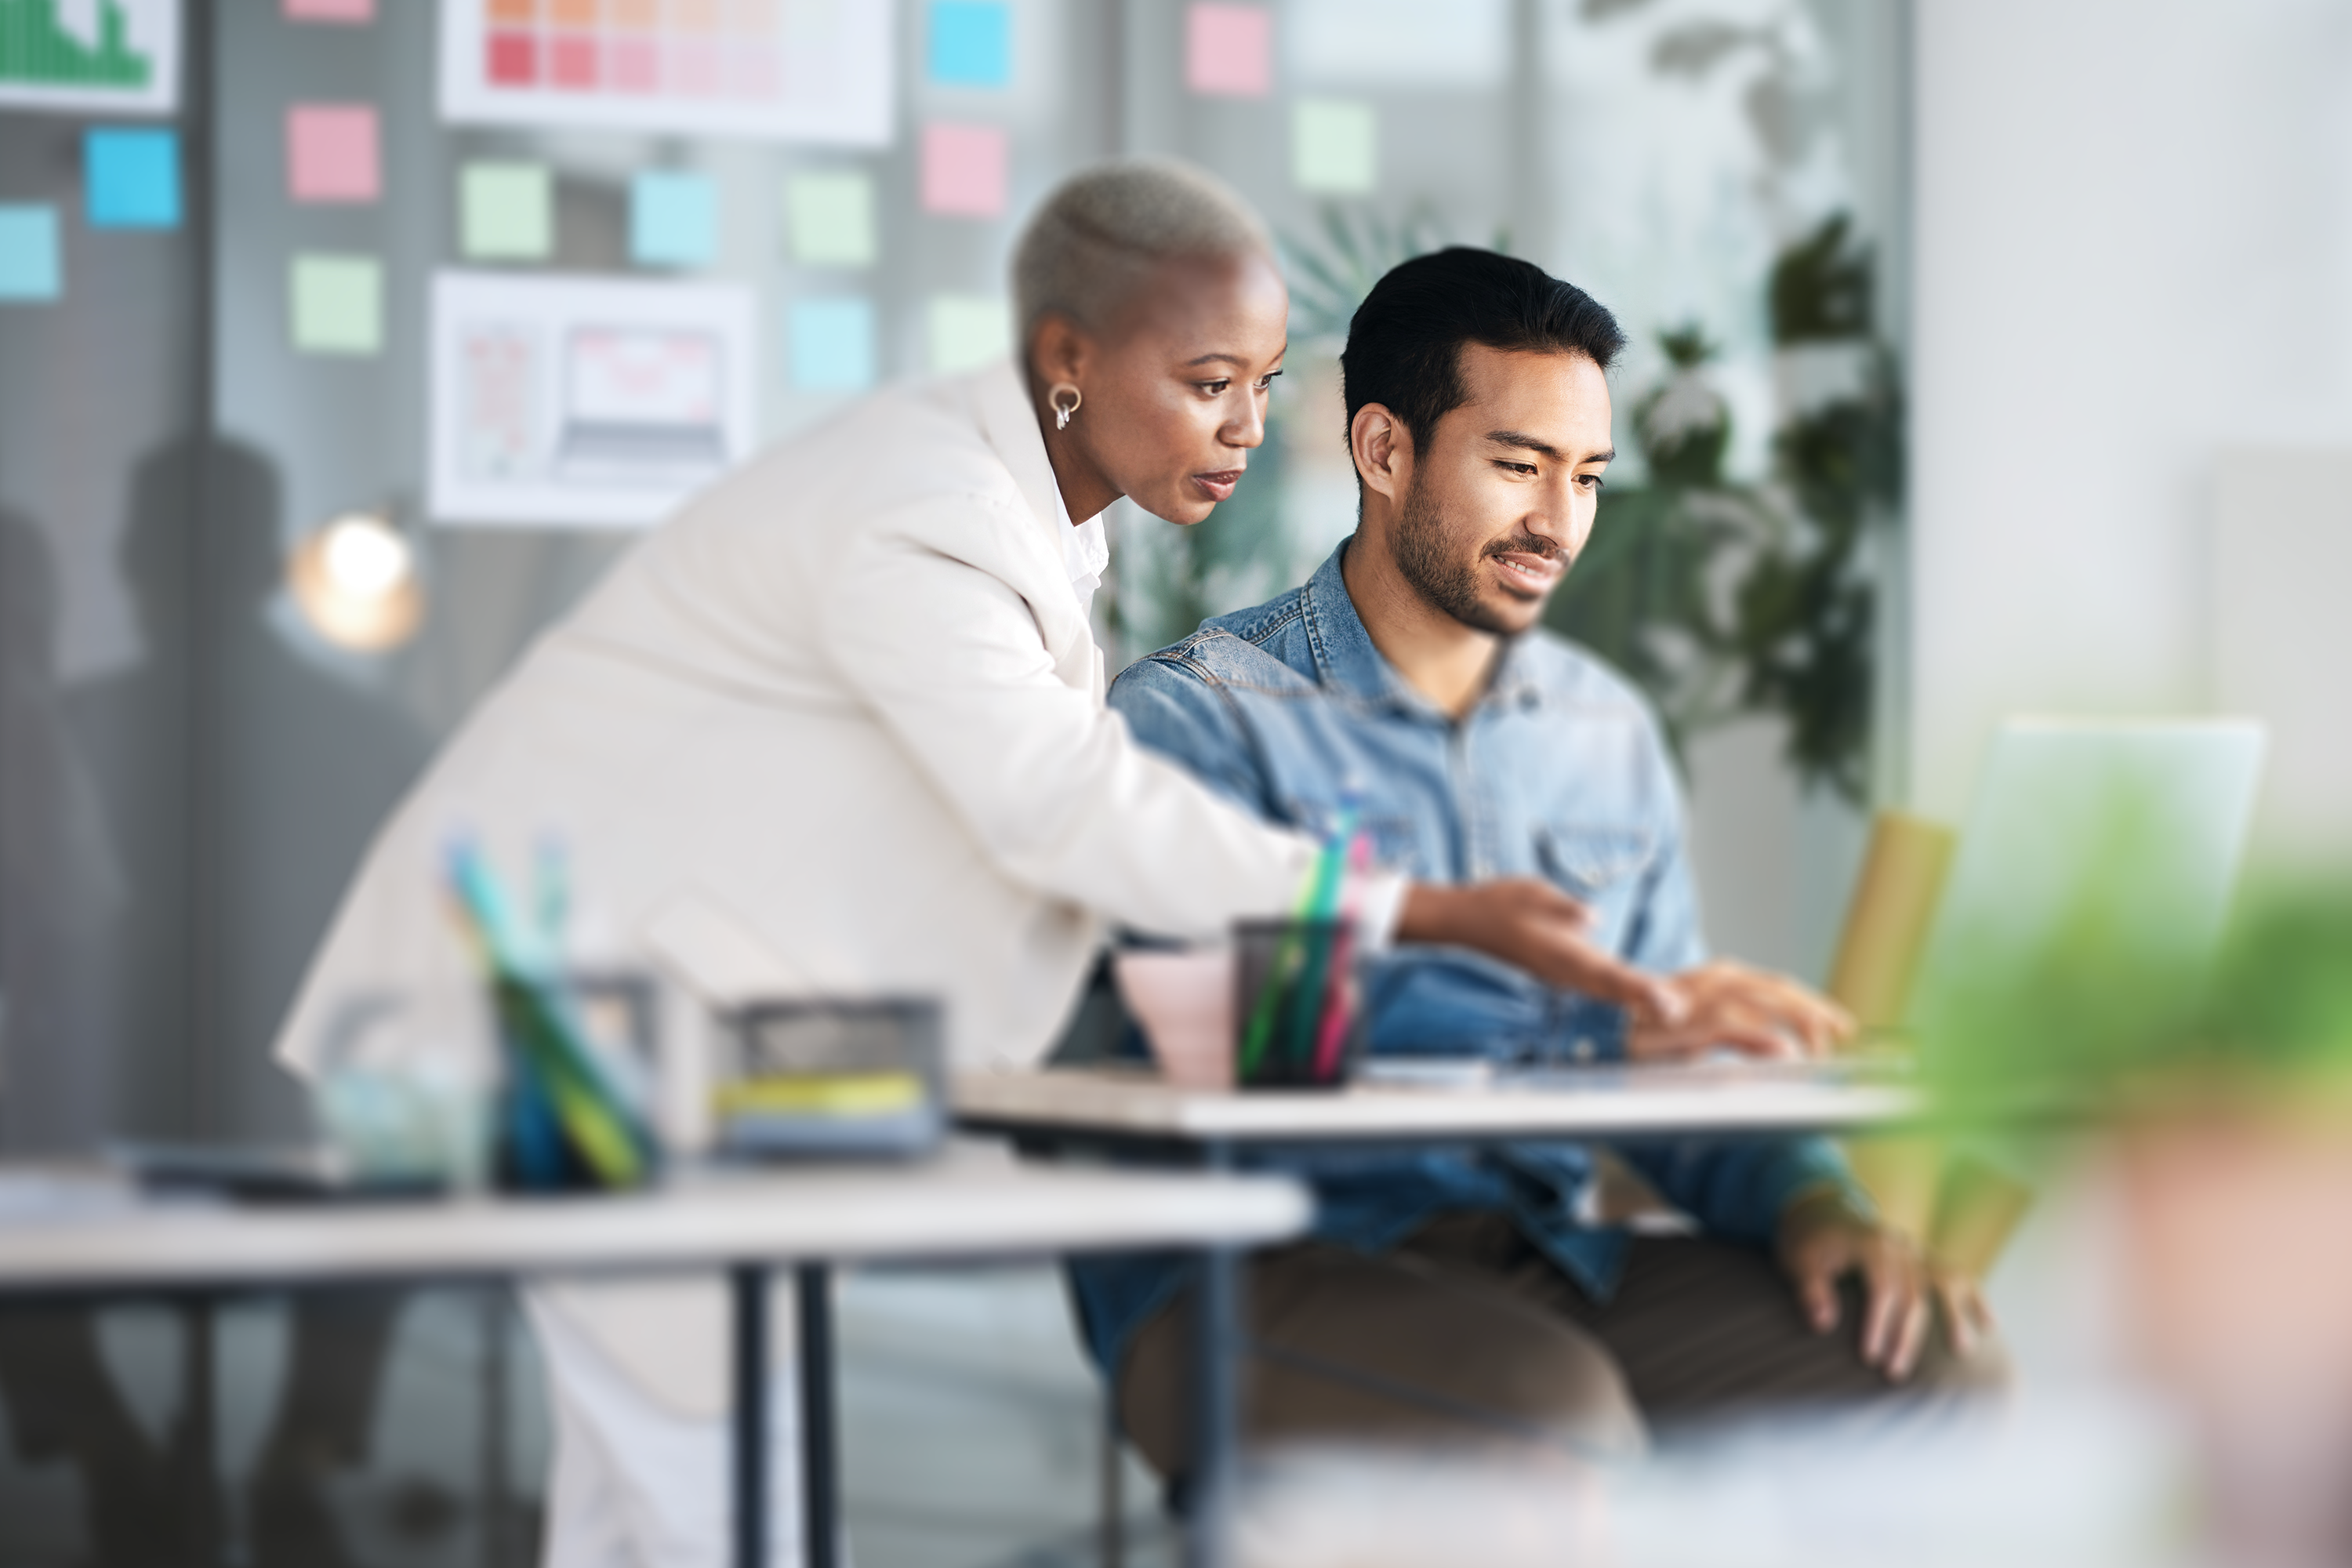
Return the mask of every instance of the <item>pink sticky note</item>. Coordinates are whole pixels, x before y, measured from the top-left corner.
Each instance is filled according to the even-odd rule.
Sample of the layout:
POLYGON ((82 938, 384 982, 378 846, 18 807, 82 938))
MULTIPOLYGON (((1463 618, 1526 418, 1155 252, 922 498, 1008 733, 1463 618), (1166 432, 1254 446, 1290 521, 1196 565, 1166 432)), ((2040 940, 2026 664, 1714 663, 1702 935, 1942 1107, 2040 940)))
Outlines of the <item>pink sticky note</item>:
POLYGON ((283 15, 287 19, 298 21, 361 24, 372 22, 374 16, 374 0, 283 0, 283 15))
POLYGON ((1186 80, 1192 92, 1227 96, 1265 97, 1271 92, 1271 13, 1256 6, 1206 3, 1191 5, 1187 16, 1186 80))
POLYGON ((924 127, 922 149, 922 203, 928 213, 990 218, 1003 214, 1007 201, 1007 140, 1003 130, 991 126, 937 123, 924 127))
POLYGON ((307 203, 368 203, 377 200, 381 193, 378 117, 373 106, 344 104, 298 104, 289 108, 287 121, 288 182, 292 200, 307 203))

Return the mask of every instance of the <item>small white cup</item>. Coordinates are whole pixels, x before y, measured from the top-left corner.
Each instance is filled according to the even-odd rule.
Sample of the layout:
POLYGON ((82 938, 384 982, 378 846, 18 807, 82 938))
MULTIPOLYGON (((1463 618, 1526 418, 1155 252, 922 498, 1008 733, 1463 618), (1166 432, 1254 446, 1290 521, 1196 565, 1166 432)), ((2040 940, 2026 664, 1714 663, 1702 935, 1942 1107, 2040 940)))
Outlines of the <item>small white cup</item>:
POLYGON ((1234 1088, 1234 962, 1232 949, 1223 946, 1185 952, 1129 952, 1117 954, 1114 968, 1118 989, 1127 1007, 1144 1031, 1162 1075, 1173 1087, 1222 1091, 1234 1088))

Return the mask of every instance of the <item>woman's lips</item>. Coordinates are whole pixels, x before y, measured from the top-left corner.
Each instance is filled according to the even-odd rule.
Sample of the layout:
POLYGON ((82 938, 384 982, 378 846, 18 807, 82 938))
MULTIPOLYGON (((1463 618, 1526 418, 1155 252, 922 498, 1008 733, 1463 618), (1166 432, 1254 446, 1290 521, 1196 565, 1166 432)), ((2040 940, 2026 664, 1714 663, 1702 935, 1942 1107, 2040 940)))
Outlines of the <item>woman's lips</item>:
POLYGON ((1221 502, 1229 498, 1245 470, 1240 468, 1193 474, 1191 479, 1213 501, 1221 502))
POLYGON ((1564 571, 1564 564, 1558 556, 1540 556, 1526 552, 1510 552, 1497 553, 1492 558, 1501 569, 1504 582, 1533 593, 1549 591, 1564 571))

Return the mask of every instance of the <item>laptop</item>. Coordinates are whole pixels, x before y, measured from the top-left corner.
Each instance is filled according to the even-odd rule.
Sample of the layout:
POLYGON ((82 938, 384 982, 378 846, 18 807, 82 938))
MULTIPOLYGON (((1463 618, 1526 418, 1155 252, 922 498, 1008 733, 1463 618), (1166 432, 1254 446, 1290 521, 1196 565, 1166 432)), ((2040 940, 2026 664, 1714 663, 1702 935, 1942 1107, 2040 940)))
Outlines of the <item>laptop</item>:
POLYGON ((2231 906, 2266 747, 2263 726, 2248 720, 2127 721, 2015 719, 1996 733, 1927 940, 1905 1017, 1928 1058, 1968 1078, 2035 1079, 2091 1054, 2135 1051, 2181 1023, 2216 952, 2231 906))

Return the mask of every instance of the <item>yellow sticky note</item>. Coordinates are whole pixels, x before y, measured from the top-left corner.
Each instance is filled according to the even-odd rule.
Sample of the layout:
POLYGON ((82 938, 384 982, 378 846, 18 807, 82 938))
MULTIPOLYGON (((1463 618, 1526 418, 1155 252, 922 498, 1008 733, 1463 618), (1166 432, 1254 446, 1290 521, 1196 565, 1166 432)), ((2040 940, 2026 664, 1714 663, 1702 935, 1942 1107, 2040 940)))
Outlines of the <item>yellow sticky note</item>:
POLYGON ((863 268, 875 263, 877 251, 873 186, 869 176, 853 171, 798 173, 790 177, 786 190, 793 258, 803 265, 863 268))
POLYGON ((1377 166, 1377 121, 1370 105, 1354 100, 1308 99, 1298 101, 1294 110, 1293 142, 1295 183, 1304 191, 1329 194, 1366 194, 1375 188, 1377 166))
POLYGON ((381 262, 373 257, 307 253, 293 257, 289 275, 289 327, 293 344, 299 353, 370 357, 381 352, 383 335, 383 280, 381 262))
POLYGON ((552 249, 552 196, 551 174, 545 165, 525 163, 480 162, 465 164, 459 180, 461 252, 469 259, 501 260, 535 260, 547 258, 552 249))
POLYGON ((1010 311, 1005 302, 998 298, 941 294, 931 299, 929 309, 929 331, 931 368, 938 374, 951 374, 976 368, 1008 352, 1011 341, 1010 311))

